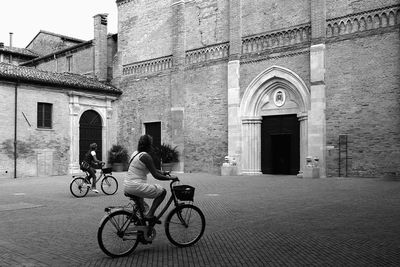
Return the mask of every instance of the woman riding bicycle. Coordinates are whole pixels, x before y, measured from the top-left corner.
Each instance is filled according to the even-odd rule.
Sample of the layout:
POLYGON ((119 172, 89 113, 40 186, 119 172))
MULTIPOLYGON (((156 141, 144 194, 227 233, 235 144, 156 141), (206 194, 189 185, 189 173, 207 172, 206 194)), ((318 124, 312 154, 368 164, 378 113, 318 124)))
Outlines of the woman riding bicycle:
POLYGON ((166 190, 159 184, 151 184, 147 183, 147 174, 151 173, 154 178, 165 181, 177 179, 177 176, 167 176, 161 171, 156 169, 153 159, 150 155, 153 149, 152 142, 152 137, 148 135, 142 135, 139 139, 137 149, 131 156, 129 168, 126 176, 124 180, 124 192, 133 195, 143 198, 149 198, 154 199, 151 207, 146 216, 146 219, 153 220, 155 211, 165 198, 166 194, 166 190))

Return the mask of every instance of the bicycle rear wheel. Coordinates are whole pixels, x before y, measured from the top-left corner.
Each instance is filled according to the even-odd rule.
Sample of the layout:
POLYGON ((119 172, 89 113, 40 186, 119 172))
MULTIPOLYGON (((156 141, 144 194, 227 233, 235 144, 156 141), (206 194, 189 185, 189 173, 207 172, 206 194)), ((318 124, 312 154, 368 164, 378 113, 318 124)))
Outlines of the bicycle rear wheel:
POLYGON ((113 212, 106 216, 101 223, 97 235, 98 243, 102 251, 106 254, 111 257, 118 257, 125 256, 129 254, 134 251, 138 244, 140 236, 139 232, 132 229, 137 223, 135 220, 131 221, 131 213, 125 210, 120 210, 113 212))
POLYGON ((86 182, 85 184, 85 179, 82 177, 77 177, 73 179, 70 184, 70 191, 75 197, 79 198, 83 197, 88 193, 89 189, 87 186, 86 182))
POLYGON ((110 175, 107 175, 102 179, 101 186, 102 191, 107 195, 112 195, 116 193, 118 189, 118 184, 117 179, 110 175))
POLYGON ((168 215, 165 222, 165 227, 166 235, 170 242, 176 246, 181 247, 185 247, 190 246, 196 243, 202 236, 204 232, 205 228, 205 218, 201 210, 197 207, 193 205, 189 204, 184 204, 173 209, 168 215))

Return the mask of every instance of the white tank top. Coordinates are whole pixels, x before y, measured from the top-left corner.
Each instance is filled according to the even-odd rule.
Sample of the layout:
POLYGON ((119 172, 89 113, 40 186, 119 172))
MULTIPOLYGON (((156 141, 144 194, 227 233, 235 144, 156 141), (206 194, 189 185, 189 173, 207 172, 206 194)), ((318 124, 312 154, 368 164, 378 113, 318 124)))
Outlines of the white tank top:
POLYGON ((138 153, 136 150, 132 155, 130 159, 134 158, 133 159, 130 164, 125 179, 125 184, 128 184, 134 182, 134 183, 147 181, 147 175, 149 172, 148 168, 146 166, 140 159, 141 156, 147 152, 142 152, 138 153))

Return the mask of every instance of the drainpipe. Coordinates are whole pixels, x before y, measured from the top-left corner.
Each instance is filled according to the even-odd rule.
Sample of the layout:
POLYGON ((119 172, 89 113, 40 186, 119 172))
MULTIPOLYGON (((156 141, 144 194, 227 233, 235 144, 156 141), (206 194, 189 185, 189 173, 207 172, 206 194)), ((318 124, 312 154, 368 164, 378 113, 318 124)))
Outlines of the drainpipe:
POLYGON ((14 111, 15 109, 14 116, 14 179, 17 178, 17 106, 18 88, 19 82, 17 81, 15 85, 15 104, 14 111))

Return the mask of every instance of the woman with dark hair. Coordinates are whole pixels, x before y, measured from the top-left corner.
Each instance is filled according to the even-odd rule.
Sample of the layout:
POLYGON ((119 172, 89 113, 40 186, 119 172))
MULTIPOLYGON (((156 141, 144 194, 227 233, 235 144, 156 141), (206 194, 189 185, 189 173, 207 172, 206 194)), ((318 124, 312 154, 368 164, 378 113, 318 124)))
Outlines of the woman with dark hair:
POLYGON ((166 195, 166 191, 160 184, 151 184, 147 183, 147 174, 151 173, 154 178, 165 181, 177 179, 177 176, 167 176, 161 171, 156 169, 154 163, 153 159, 150 155, 153 149, 152 142, 152 137, 148 135, 142 135, 139 139, 137 149, 132 155, 130 159, 130 163, 128 171, 124 181, 124 192, 130 194, 143 198, 149 198, 154 199, 151 207, 146 216, 149 221, 155 218, 154 214, 159 205, 161 204, 166 195))
POLYGON ((88 172, 89 174, 88 179, 87 177, 86 183, 89 187, 91 186, 93 192, 98 193, 100 192, 96 189, 96 172, 95 167, 96 167, 103 162, 97 159, 96 154, 97 149, 97 145, 96 143, 92 143, 89 147, 89 151, 86 153, 84 158, 81 164, 81 169, 88 172), (92 177, 92 183, 90 186, 90 180, 92 177))

